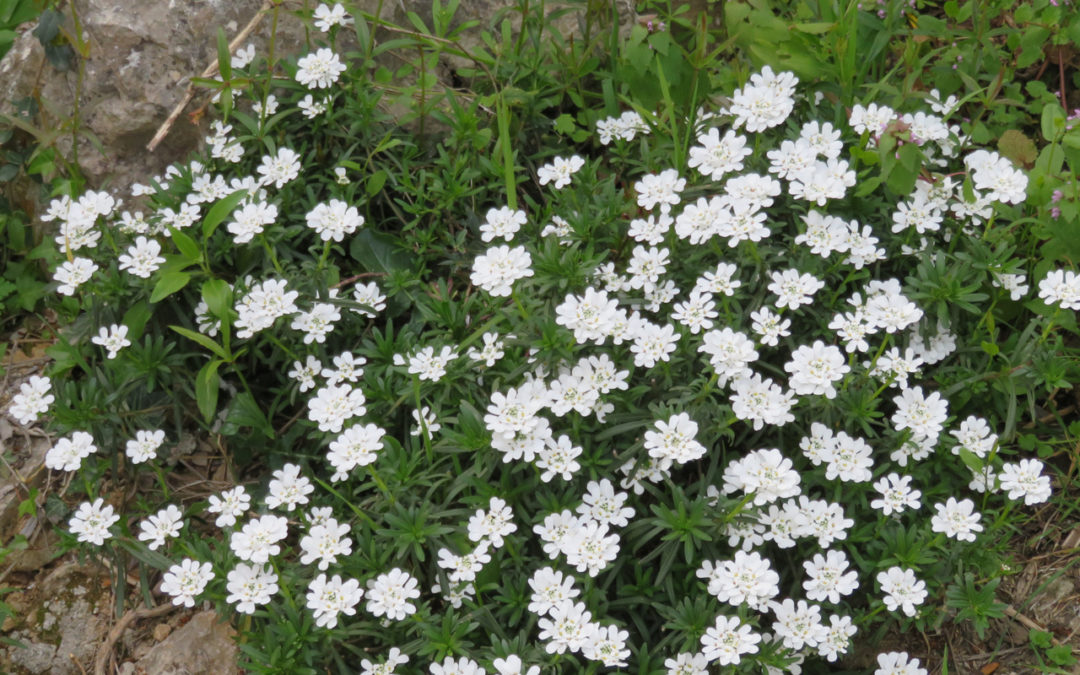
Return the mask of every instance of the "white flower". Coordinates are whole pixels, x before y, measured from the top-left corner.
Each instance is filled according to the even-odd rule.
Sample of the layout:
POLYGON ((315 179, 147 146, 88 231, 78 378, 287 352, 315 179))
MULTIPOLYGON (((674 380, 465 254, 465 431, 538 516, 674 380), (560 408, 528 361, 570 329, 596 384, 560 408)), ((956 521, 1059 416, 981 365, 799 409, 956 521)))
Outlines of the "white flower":
POLYGON ((437 663, 431 663, 429 667, 429 672, 433 675, 486 675, 486 671, 477 663, 471 659, 464 657, 456 659, 447 655, 441 664, 437 663))
POLYGON ((236 310, 239 316, 234 324, 238 329, 237 338, 250 338, 256 333, 272 326, 278 317, 298 312, 295 301, 299 294, 299 291, 287 291, 287 280, 268 279, 260 284, 255 284, 236 306, 236 310))
POLYGON ((698 576, 708 578, 708 592, 720 600, 737 607, 745 603, 750 609, 761 611, 767 608, 770 600, 779 594, 780 577, 772 568, 769 561, 756 552, 748 553, 739 549, 732 560, 713 563, 711 573, 703 574, 704 568, 698 571, 698 576))
POLYGON ((802 649, 804 646, 813 648, 826 638, 828 630, 821 622, 820 609, 819 605, 809 604, 803 600, 799 600, 797 604, 790 598, 780 602, 773 601, 770 605, 776 616, 776 621, 773 625, 773 629, 778 637, 782 638, 784 647, 794 650, 802 649))
POLYGON ((591 637, 596 625, 591 622, 592 616, 583 603, 575 603, 570 600, 565 600, 551 610, 548 617, 539 618, 538 627, 540 628, 539 639, 547 641, 545 649, 550 654, 578 651, 591 637))
POLYGON ((883 599, 889 611, 896 611, 899 607, 906 616, 912 617, 917 614, 916 605, 921 605, 925 600, 928 594, 925 582, 917 579, 912 570, 894 566, 876 575, 876 579, 881 586, 881 591, 886 595, 883 599))
POLYGON ((504 344, 499 333, 485 332, 482 336, 483 346, 480 350, 470 346, 467 356, 471 359, 476 361, 483 362, 485 366, 491 367, 504 356, 504 344))
POLYGON ((280 554, 280 547, 276 544, 288 535, 287 518, 271 515, 265 515, 251 520, 239 531, 234 531, 230 538, 230 549, 242 560, 258 563, 267 563, 270 556, 280 554))
POLYGON ((785 121, 794 108, 794 94, 798 79, 790 72, 775 74, 769 66, 765 66, 760 73, 751 76, 750 81, 745 87, 736 90, 732 96, 727 112, 736 117, 732 127, 737 128, 745 125, 746 131, 757 132, 779 125, 785 121))
POLYGON ((522 662, 521 658, 515 654, 510 654, 505 659, 501 658, 496 658, 493 663, 498 675, 540 675, 541 671, 539 666, 525 666, 522 662))
POLYGON ((1002 490, 1007 491, 1008 498, 1015 500, 1023 497, 1026 505, 1031 505, 1046 502, 1051 495, 1050 477, 1042 475, 1044 466, 1042 462, 1036 459, 1023 459, 1018 463, 1005 463, 998 475, 1002 490))
POLYGON ((399 648, 395 647, 390 649, 385 662, 376 665, 367 659, 361 659, 361 666, 362 669, 360 675, 395 675, 397 666, 409 662, 409 656, 402 653, 399 648))
POLYGON ((838 394, 833 384, 850 371, 840 350, 834 345, 827 346, 819 339, 811 346, 802 345, 793 352, 791 361, 785 364, 784 369, 791 374, 789 385, 796 395, 823 395, 830 400, 838 394))
POLYGON ((705 655, 700 653, 680 653, 674 658, 669 658, 665 660, 664 667, 667 668, 666 675, 708 675, 709 661, 705 655))
POLYGON ((70 261, 66 261, 59 266, 54 275, 54 279, 61 283, 57 290, 61 295, 72 295, 79 286, 89 280, 98 267, 94 262, 86 258, 77 257, 70 261))
POLYGON ((472 283, 486 291, 494 297, 505 297, 511 295, 513 283, 519 279, 533 276, 531 256, 524 246, 512 248, 501 244, 489 249, 475 259, 471 276, 472 283))
POLYGON ((179 535, 182 524, 183 513, 175 505, 171 504, 140 523, 141 531, 138 536, 138 540, 148 542, 149 550, 155 550, 164 544, 166 539, 175 537, 179 535))
POLYGON ((661 213, 668 213, 671 207, 680 203, 679 193, 685 189, 687 179, 679 177, 677 169, 668 169, 658 174, 648 174, 634 184, 634 188, 637 193, 637 204, 647 211, 652 209, 659 203, 661 213))
POLYGON ((224 492, 219 495, 210 495, 208 512, 220 514, 214 523, 219 527, 225 527, 234 525, 237 518, 243 515, 250 507, 251 496, 245 492, 244 486, 237 486, 232 489, 224 492))
POLYGON ((83 502, 69 521, 69 528, 72 533, 77 535, 80 542, 88 542, 98 546, 102 545, 106 539, 112 538, 112 534, 108 531, 109 527, 119 521, 120 517, 114 514, 113 506, 105 504, 103 498, 97 498, 93 503, 83 502))
POLYGON ((207 583, 215 576, 210 562, 200 563, 192 559, 185 559, 178 565, 173 565, 163 576, 161 587, 162 592, 173 596, 172 604, 193 607, 195 603, 195 596, 203 592, 207 583))
POLYGON ((958 502, 954 497, 949 497, 945 504, 935 504, 934 508, 936 512, 931 521, 932 531, 937 532, 943 532, 949 537, 964 541, 976 541, 975 533, 983 531, 983 526, 979 523, 980 515, 974 511, 974 503, 969 498, 958 502))
POLYGON ((19 393, 15 394, 12 398, 8 411, 20 424, 25 426, 35 422, 40 414, 47 412, 50 405, 55 399, 54 395, 50 393, 52 383, 48 377, 33 375, 25 382, 20 385, 19 393))
POLYGON ((901 476, 896 473, 890 473, 873 484, 873 488, 883 496, 871 502, 871 508, 880 509, 887 516, 907 510, 920 508, 921 491, 912 489, 910 485, 912 480, 911 476, 901 476))
MULTIPOLYGON (((458 357, 450 346, 443 346, 437 355, 433 346, 426 346, 408 358, 408 373, 417 375, 421 381, 428 380, 436 382, 442 379, 446 374, 446 368, 450 361, 458 357)), ((394 364, 399 365, 398 360, 396 355, 394 364)))
POLYGON ((551 163, 540 166, 537 172, 541 187, 552 181, 554 189, 560 189, 571 183, 572 175, 584 166, 584 159, 576 155, 569 158, 555 157, 551 163))
POLYGON ((707 133, 697 136, 698 145, 689 150, 688 168, 697 168, 702 175, 719 181, 724 174, 742 170, 744 159, 751 154, 753 149, 746 147, 747 138, 738 134, 733 130, 728 130, 722 139, 718 129, 713 127, 707 133))
POLYGON ((127 339, 128 327, 125 325, 119 325, 113 324, 107 328, 102 326, 99 330, 99 334, 91 339, 92 343, 105 347, 107 351, 107 358, 113 359, 123 347, 130 346, 131 342, 127 339))
POLYGON ((243 563, 238 563, 235 569, 228 572, 226 589, 229 594, 226 598, 226 602, 236 603, 236 610, 241 613, 248 614, 253 614, 256 606, 268 604, 278 589, 278 575, 267 565, 250 565, 243 563))
POLYGON ((778 296, 776 304, 778 308, 786 308, 795 309, 802 305, 810 304, 815 293, 824 287, 824 282, 809 274, 800 274, 798 270, 790 269, 780 272, 771 272, 772 281, 768 286, 768 290, 778 296))
MULTIPOLYGON (((314 119, 325 113, 329 108, 329 97, 316 100, 311 94, 307 94, 297 105, 307 119, 314 119)), ((345 167, 338 167, 334 170, 338 177, 337 181, 340 185, 349 183, 346 177, 345 183, 341 183, 341 178, 344 177, 345 167)))
POLYGON ((580 595, 580 590, 574 587, 574 578, 550 567, 544 567, 535 571, 529 580, 529 584, 533 591, 528 610, 538 616, 544 616, 565 600, 571 600, 580 595))
POLYGON ((337 626, 339 614, 350 616, 356 613, 355 606, 361 599, 364 592, 360 587, 360 582, 352 578, 345 582, 338 574, 327 580, 326 574, 321 574, 312 581, 306 596, 308 608, 313 610, 313 615, 316 620, 316 625, 322 627, 333 628, 337 626))
POLYGON ((273 224, 278 216, 277 206, 263 201, 255 200, 243 204, 231 213, 231 219, 226 226, 227 231, 232 235, 235 243, 248 243, 257 235, 263 232, 265 226, 273 224))
POLYGON ((331 482, 337 482, 346 479, 350 471, 357 466, 365 466, 374 462, 377 456, 377 452, 384 447, 382 439, 386 432, 381 428, 373 424, 357 424, 347 429, 330 443, 327 459, 336 472, 331 476, 331 482))
MULTIPOLYGON (((327 336, 334 328, 334 323, 341 319, 341 314, 335 305, 328 303, 315 303, 310 311, 296 314, 290 326, 292 329, 304 332, 304 344, 310 344, 314 342, 321 344, 325 342, 327 336)), ((305 391, 302 385, 301 391, 305 391)))
POLYGON ((910 429, 916 439, 937 439, 947 415, 948 403, 936 391, 928 395, 924 395, 921 387, 916 387, 903 390, 900 395, 892 399, 898 408, 891 419, 897 430, 910 429))
POLYGON ((300 475, 301 468, 294 464, 287 464, 281 469, 273 472, 273 479, 269 484, 269 493, 266 499, 267 506, 273 509, 283 505, 289 512, 293 511, 298 504, 305 504, 309 501, 307 495, 314 491, 314 487, 309 479, 300 475))
POLYGON ((352 311, 368 317, 374 317, 386 307, 386 298, 381 292, 378 286, 375 282, 370 282, 366 284, 358 284, 353 287, 353 297, 356 302, 371 308, 370 310, 362 308, 353 308, 352 311))
POLYGON ((625 505, 628 495, 623 492, 616 492, 610 480, 606 478, 599 482, 591 480, 587 485, 587 492, 582 496, 583 503, 577 507, 576 511, 583 517, 604 524, 622 527, 626 526, 635 513, 633 508, 625 505))
POLYGON ((339 77, 348 68, 341 61, 337 54, 328 48, 321 48, 316 53, 307 55, 299 59, 297 63, 298 69, 296 73, 296 79, 301 85, 311 88, 328 88, 337 81, 339 77))
POLYGON ((336 433, 340 432, 344 423, 354 417, 366 414, 366 398, 361 390, 352 388, 348 383, 341 385, 329 385, 316 391, 315 396, 308 400, 308 418, 312 421, 317 423, 320 431, 336 433))
POLYGON ((69 471, 75 471, 80 468, 83 460, 91 454, 97 452, 97 448, 94 444, 92 436, 88 433, 81 431, 75 431, 71 436, 59 439, 46 454, 45 461, 45 466, 50 469, 69 471))
POLYGON ((808 599, 816 601, 828 601, 834 604, 839 603, 841 596, 848 596, 858 588, 858 573, 854 571, 848 571, 849 563, 844 551, 828 550, 825 556, 816 553, 812 560, 803 561, 803 566, 808 576, 803 582, 803 587, 806 591, 808 599))
POLYGON ((329 31, 333 26, 343 26, 350 25, 353 21, 341 3, 337 3, 331 8, 326 5, 321 3, 315 10, 313 17, 315 27, 324 33, 329 31))
POLYGON ((358 211, 356 207, 336 199, 332 199, 327 203, 321 203, 317 205, 305 216, 308 227, 315 231, 323 241, 330 241, 341 242, 345 236, 353 234, 356 230, 364 225, 365 219, 358 211))
POLYGON ((1072 310, 1080 310, 1080 275, 1070 270, 1050 270, 1044 279, 1039 282, 1039 297, 1047 304, 1059 304, 1063 309, 1072 310))
POLYGON ((503 537, 517 530, 517 526, 512 521, 513 514, 512 510, 505 501, 497 497, 492 497, 489 502, 489 507, 487 511, 480 509, 475 512, 468 522, 468 536, 471 541, 478 542, 484 540, 490 541, 492 546, 497 549, 503 546, 503 537))
POLYGON ((556 323, 573 331, 575 340, 580 344, 590 341, 602 344, 613 328, 618 315, 618 301, 608 298, 607 292, 587 288, 582 298, 571 294, 567 295, 564 302, 556 307, 556 323))
POLYGON ((485 223, 480 226, 481 238, 485 242, 490 242, 498 237, 510 242, 518 231, 527 221, 525 211, 511 209, 507 207, 492 208, 487 212, 485 223))
POLYGON ((263 175, 260 184, 264 185, 272 183, 279 189, 296 178, 300 174, 301 165, 298 153, 286 147, 280 147, 274 156, 264 156, 256 172, 263 175))
POLYGON ((369 580, 368 585, 366 610, 377 617, 385 616, 388 620, 399 621, 416 612, 416 606, 409 601, 420 597, 418 581, 407 573, 395 567, 390 572, 379 575, 375 580, 369 580))
POLYGON ((599 626, 593 631, 591 636, 582 644, 582 655, 588 660, 600 662, 606 666, 623 668, 627 666, 627 659, 631 654, 630 649, 626 647, 626 641, 629 636, 629 632, 621 629, 614 625, 599 626))
POLYGON ((699 459, 706 454, 706 448, 694 439, 698 432, 698 426, 687 413, 679 413, 664 421, 655 422, 656 431, 649 430, 644 433, 644 446, 650 456, 669 466, 672 461, 681 464, 699 459))
POLYGON ((705 631, 705 635, 701 638, 702 648, 702 653, 707 660, 711 662, 715 661, 721 666, 736 665, 741 662, 743 654, 753 654, 758 652, 758 644, 761 640, 761 635, 753 632, 751 626, 740 622, 739 617, 728 617, 721 615, 716 618, 714 625, 705 631))
POLYGON ((334 518, 328 518, 326 522, 313 525, 307 534, 300 540, 300 546, 303 553, 300 560, 301 564, 310 564, 317 560, 319 570, 325 571, 329 565, 337 562, 337 556, 348 556, 352 550, 352 541, 347 535, 350 529, 347 524, 339 524, 334 518))
POLYGON ((418 411, 414 409, 411 412, 416 427, 410 431, 410 436, 418 436, 426 430, 426 434, 431 437, 441 429, 441 424, 437 423, 437 419, 428 406, 424 406, 418 411))
POLYGON ((160 255, 162 246, 155 240, 139 236, 134 244, 128 248, 126 254, 120 255, 118 259, 119 265, 118 270, 128 270, 130 274, 143 278, 148 278, 167 260, 160 255))
POLYGON ((880 654, 877 657, 878 668, 875 670, 873 675, 928 675, 928 671, 920 666, 920 659, 914 658, 909 660, 909 655, 905 652, 889 652, 880 654))

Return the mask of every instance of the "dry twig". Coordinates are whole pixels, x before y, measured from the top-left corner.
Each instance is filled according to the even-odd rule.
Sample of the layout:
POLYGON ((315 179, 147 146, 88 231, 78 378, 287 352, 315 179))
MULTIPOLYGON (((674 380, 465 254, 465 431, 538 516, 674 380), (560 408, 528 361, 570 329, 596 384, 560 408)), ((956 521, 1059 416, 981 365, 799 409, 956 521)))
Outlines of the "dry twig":
MULTIPOLYGON (((189 84, 184 96, 157 131, 146 147, 149 152, 153 152, 166 136, 184 109, 194 96, 196 88, 189 84)), ((229 44, 228 49, 230 56, 241 43, 251 34, 271 4, 270 0, 264 0, 263 4, 247 24, 233 39, 229 44)), ((200 77, 205 78, 211 77, 218 72, 219 64, 216 58, 203 72, 200 77)))
POLYGON ((132 622, 138 619, 158 617, 168 613, 178 607, 170 603, 167 603, 150 608, 129 609, 109 632, 103 644, 99 647, 95 659, 94 671, 95 675, 106 675, 108 662, 112 654, 112 648, 132 622))

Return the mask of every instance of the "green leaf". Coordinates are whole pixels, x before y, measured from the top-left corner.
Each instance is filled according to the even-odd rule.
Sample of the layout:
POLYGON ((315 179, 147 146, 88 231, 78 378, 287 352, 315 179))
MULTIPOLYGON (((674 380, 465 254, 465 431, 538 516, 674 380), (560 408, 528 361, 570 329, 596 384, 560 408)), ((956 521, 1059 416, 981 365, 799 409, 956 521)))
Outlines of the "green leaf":
POLYGON ((224 197, 214 204, 208 211, 203 221, 202 228, 204 238, 209 238, 224 219, 228 217, 236 207, 247 195, 247 190, 239 190, 224 197))
POLYGON ((1065 128, 1066 118, 1064 110, 1056 103, 1048 103, 1043 108, 1041 118, 1041 131, 1045 140, 1050 141, 1054 141, 1058 136, 1059 132, 1065 128))
POLYGON ((128 327, 128 339, 134 342, 142 337, 145 325, 152 314, 149 303, 145 301, 140 301, 128 309, 123 316, 122 323, 128 327))
POLYGON ((1080 129, 1073 129, 1064 135, 1062 139, 1063 144, 1071 148, 1080 149, 1080 129))
POLYGON ((201 295, 212 315, 223 321, 228 321, 232 304, 232 290, 228 283, 221 279, 212 279, 203 283, 201 289, 201 295))
POLYGON ((170 226, 169 228, 172 238, 178 249, 187 259, 196 262, 202 259, 201 252, 198 245, 192 238, 175 228, 170 226))
POLYGON ((197 343, 209 350, 224 360, 229 361, 231 357, 223 348, 210 338, 200 333, 175 325, 171 325, 170 329, 184 337, 197 343))
POLYGON ((170 272, 162 275, 156 284, 151 294, 149 301, 155 303, 184 288, 191 279, 191 274, 184 272, 170 272))
POLYGON ((217 43, 218 69, 223 81, 228 82, 232 78, 231 61, 231 56, 229 48, 228 41, 222 28, 218 27, 216 39, 217 43))
POLYGON ((412 255, 397 245, 395 241, 389 237, 370 229, 363 229, 351 239, 349 250, 351 256, 361 264, 365 271, 383 273, 388 275, 396 271, 412 269, 412 255))
POLYGON ((198 373, 195 380, 196 402, 205 423, 209 423, 216 412, 220 386, 220 380, 217 370, 223 362, 219 360, 212 360, 205 364, 198 373))
POLYGON ((1066 644, 1062 644, 1050 648, 1046 650, 1046 657, 1059 666, 1073 666, 1078 660, 1072 655, 1072 648, 1066 644))
POLYGON ((980 343, 983 351, 991 356, 996 356, 1000 350, 998 346, 994 343, 984 341, 980 343))
POLYGON ((160 553, 150 550, 146 545, 129 538, 120 537, 115 540, 119 546, 128 552, 137 560, 153 568, 163 570, 167 570, 173 565, 172 561, 160 553))
POLYGON ((797 24, 793 25, 794 29, 807 34, 818 35, 829 32, 836 24, 832 22, 813 22, 815 23, 797 24))
POLYGON ((260 432, 270 439, 275 437, 274 432, 262 409, 249 392, 240 392, 232 401, 229 406, 229 411, 226 416, 225 423, 222 427, 222 435, 235 435, 241 427, 250 427, 260 432))
POLYGON ((1029 640, 1034 647, 1047 648, 1052 646, 1052 634, 1048 632, 1039 630, 1031 630, 1029 634, 1029 640))
POLYGON ((983 474, 985 467, 982 460, 979 459, 978 456, 969 450, 963 447, 957 446, 956 449, 963 463, 972 471, 977 474, 983 474))
POLYGON ((382 189, 388 177, 387 171, 380 169, 369 176, 365 185, 365 192, 370 197, 379 193, 382 189))

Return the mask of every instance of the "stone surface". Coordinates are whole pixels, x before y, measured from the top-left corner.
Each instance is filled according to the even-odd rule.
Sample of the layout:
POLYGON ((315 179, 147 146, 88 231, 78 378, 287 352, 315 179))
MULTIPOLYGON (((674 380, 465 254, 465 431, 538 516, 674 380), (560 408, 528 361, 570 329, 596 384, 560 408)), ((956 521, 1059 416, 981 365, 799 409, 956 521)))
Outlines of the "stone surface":
POLYGON ((5 599, 15 608, 18 618, 8 636, 24 644, 26 648, 0 646, 0 672, 16 675, 70 675, 92 670, 94 655, 109 626, 111 595, 106 587, 108 578, 101 569, 67 563, 59 567, 34 587, 5 599))
MULTIPOLYGON (((145 146, 184 94, 192 76, 198 76, 216 58, 216 33, 220 26, 230 40, 259 10, 263 0, 139 0, 78 0, 76 5, 89 52, 80 89, 75 71, 61 72, 47 64, 43 49, 31 32, 33 25, 25 26, 10 52, 0 62, 0 112, 12 112, 11 101, 38 93, 46 114, 42 125, 46 130, 60 126, 75 112, 77 99, 81 124, 98 142, 83 138, 78 141, 78 160, 91 185, 125 196, 130 184, 161 173, 168 164, 185 159, 208 132, 208 119, 195 126, 184 113, 154 153, 145 151, 145 146)), ((501 10, 517 5, 513 0, 462 0, 452 25, 475 20, 480 25, 459 35, 466 49, 483 44, 479 34, 501 10)), ((279 9, 276 54, 295 56, 307 51, 304 28, 295 10, 311 4, 286 0, 279 9)), ((360 0, 353 5, 372 13, 381 5, 384 20, 412 30, 407 13, 415 10, 428 27, 432 26, 431 3, 402 0, 360 0)), ((585 18, 581 10, 566 11, 566 4, 548 3, 548 12, 559 12, 552 22, 564 35, 579 34, 585 18)), ((264 17, 250 38, 258 54, 266 54, 271 23, 269 17, 264 17)), ((630 0, 613 0, 620 5, 620 17, 627 26, 634 16, 630 0)), ((437 72, 442 76, 463 63, 447 56, 437 72)), ((338 52, 349 49, 352 31, 339 32, 338 52)), ((67 133, 57 139, 57 147, 69 156, 72 140, 67 133)), ((513 10, 501 13, 516 28, 521 16, 513 10)), ((193 112, 206 98, 205 92, 184 111, 193 112)), ((396 69, 402 62, 387 53, 387 66, 396 69)), ((379 30, 375 38, 401 37, 379 30)), ((65 30, 72 30, 69 14, 65 30)))
MULTIPOLYGON (((132 182, 160 172, 165 166, 186 156, 196 146, 203 133, 182 116, 163 145, 152 155, 143 148, 183 96, 192 76, 198 76, 216 56, 216 32, 220 25, 230 37, 246 24, 262 4, 260 0, 145 0, 134 5, 128 0, 81 0, 77 5, 89 52, 78 102, 82 125, 99 140, 104 153, 86 138, 79 141, 79 161, 94 186, 126 188, 132 182)), ((74 70, 63 73, 45 64, 44 50, 27 29, 0 63, 0 97, 6 113, 12 100, 29 96, 37 87, 55 125, 75 110, 77 76, 74 70)), ((303 32, 298 20, 284 12, 278 27, 282 48, 295 50, 303 32)), ((265 17, 250 41, 263 48, 269 28, 265 17)), ((71 140, 66 135, 57 142, 61 150, 69 150, 71 140)))
POLYGON ((235 632, 228 623, 220 623, 216 612, 205 611, 196 614, 182 627, 174 631, 163 641, 156 645, 134 664, 124 664, 121 671, 142 675, 233 675, 240 672, 235 664, 237 659, 237 649, 233 639, 235 632))

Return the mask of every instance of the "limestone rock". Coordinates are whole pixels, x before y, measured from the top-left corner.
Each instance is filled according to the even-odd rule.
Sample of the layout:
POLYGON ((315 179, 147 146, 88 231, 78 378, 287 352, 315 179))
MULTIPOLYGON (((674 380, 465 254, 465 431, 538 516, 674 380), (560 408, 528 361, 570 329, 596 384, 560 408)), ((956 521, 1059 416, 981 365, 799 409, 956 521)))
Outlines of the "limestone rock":
POLYGON ((14 675, 72 675, 80 672, 80 667, 91 671, 96 650, 108 629, 111 605, 104 572, 98 569, 74 564, 60 566, 35 587, 8 600, 16 609, 20 618, 8 636, 24 644, 26 648, 3 646, 0 650, 0 671, 14 675))
POLYGON ((205 611, 196 614, 182 627, 174 631, 137 661, 130 672, 143 675, 234 675, 240 672, 236 666, 237 649, 233 639, 235 632, 229 624, 220 622, 215 611, 205 611))

